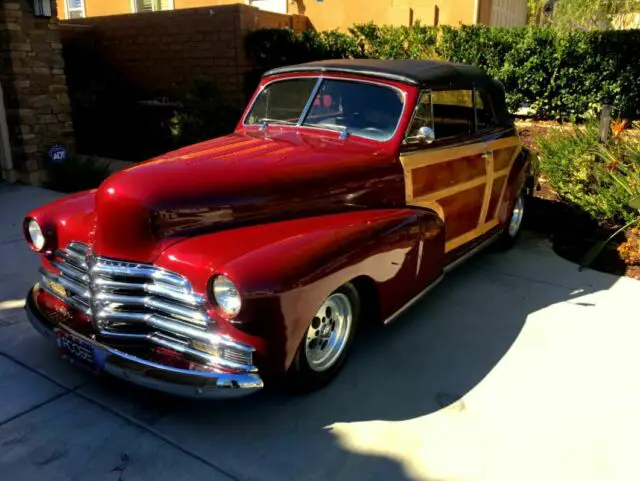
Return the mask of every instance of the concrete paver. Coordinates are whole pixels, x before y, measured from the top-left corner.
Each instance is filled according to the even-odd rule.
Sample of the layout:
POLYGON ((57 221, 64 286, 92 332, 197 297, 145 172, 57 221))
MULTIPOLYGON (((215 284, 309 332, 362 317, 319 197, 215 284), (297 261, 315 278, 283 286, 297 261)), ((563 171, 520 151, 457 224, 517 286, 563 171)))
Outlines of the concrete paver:
POLYGON ((0 354, 0 424, 20 414, 60 396, 65 390, 5 357, 0 354))
POLYGON ((132 481, 137 480, 193 480, 224 481, 233 479, 135 426, 74 395, 70 394, 44 406, 38 410, 0 426, 0 479, 61 481, 78 480, 132 481))
MULTIPOLYGON (((176 399, 111 380, 87 378, 67 379, 63 373, 81 372, 62 362, 53 370, 55 351, 42 343, 18 309, 7 317, 11 322, 0 323, 0 350, 89 399, 78 404, 76 394, 67 395, 14 420, 0 428, 0 444, 5 428, 28 422, 54 444, 97 442, 110 456, 90 478, 82 466, 90 457, 62 456, 54 463, 47 479, 100 479, 109 466, 116 466, 122 453, 115 448, 130 442, 130 428, 137 434, 142 467, 137 479, 184 478, 178 469, 202 469, 186 460, 163 464, 161 473, 152 465, 173 457, 175 448, 137 428, 110 426, 128 426, 122 417, 137 421, 240 480, 475 480, 628 480, 637 473, 637 444, 632 436, 640 430, 640 385, 635 382, 640 353, 636 348, 640 328, 635 321, 640 282, 591 271, 579 272, 576 266, 554 255, 547 242, 529 234, 509 253, 484 253, 456 270, 407 314, 387 328, 366 333, 358 342, 342 375, 324 390, 305 397, 289 397, 268 391, 245 399, 208 403, 176 399), (95 407, 96 402, 120 412, 121 417, 95 407), (82 405, 78 422, 67 414, 82 405), (155 462, 145 456, 153 448, 155 462)), ((35 274, 20 271, 35 257, 26 250, 10 250, 0 243, 0 261, 10 254, 15 279, 0 283, 0 307, 21 289, 27 290, 35 274)), ((11 479, 39 479, 36 469, 25 465, 40 457, 39 444, 18 445, 8 459, 0 449, 0 473, 12 473, 11 479)), ((29 191, 29 202, 37 203, 37 192, 29 191)))

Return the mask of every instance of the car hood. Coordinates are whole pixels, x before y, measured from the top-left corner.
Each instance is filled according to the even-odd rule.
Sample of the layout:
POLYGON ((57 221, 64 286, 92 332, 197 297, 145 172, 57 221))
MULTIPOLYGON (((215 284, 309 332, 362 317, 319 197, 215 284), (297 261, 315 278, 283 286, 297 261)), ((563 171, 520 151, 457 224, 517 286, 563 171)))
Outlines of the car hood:
POLYGON ((98 190, 96 198, 96 222, 94 252, 99 255, 133 261, 151 262, 167 247, 183 238, 203 232, 251 223, 264 222, 367 207, 395 206, 402 202, 404 196, 402 171, 393 154, 385 145, 356 138, 339 139, 335 136, 307 135, 295 132, 256 132, 233 134, 176 151, 137 165, 107 179, 98 190))

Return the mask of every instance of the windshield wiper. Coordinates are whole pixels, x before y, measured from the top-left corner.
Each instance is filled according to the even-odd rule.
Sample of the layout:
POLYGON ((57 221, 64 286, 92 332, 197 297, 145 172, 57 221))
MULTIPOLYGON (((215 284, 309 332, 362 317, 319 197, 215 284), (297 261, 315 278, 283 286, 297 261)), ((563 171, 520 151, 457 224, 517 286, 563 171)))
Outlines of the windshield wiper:
POLYGON ((333 124, 321 123, 317 123, 319 124, 308 124, 311 126, 325 128, 328 130, 338 131, 341 133, 340 138, 342 139, 346 138, 349 134, 348 128, 346 126, 333 124))
POLYGON ((260 125, 261 123, 262 128, 266 128, 269 124, 294 125, 296 125, 296 122, 289 121, 280 119, 266 118, 261 118, 259 121, 260 125))

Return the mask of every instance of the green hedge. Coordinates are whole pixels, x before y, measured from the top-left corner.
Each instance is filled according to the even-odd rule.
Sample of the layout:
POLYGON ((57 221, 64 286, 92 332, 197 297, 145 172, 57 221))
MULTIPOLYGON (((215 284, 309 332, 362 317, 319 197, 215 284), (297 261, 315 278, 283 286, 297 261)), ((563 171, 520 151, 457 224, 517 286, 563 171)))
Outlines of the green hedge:
POLYGON ((633 118, 640 118, 640 63, 633 57, 640 48, 640 30, 588 32, 581 31, 563 32, 547 29, 528 27, 511 29, 481 26, 443 27, 437 28, 418 25, 411 27, 376 26, 371 24, 354 25, 348 33, 332 32, 307 32, 295 34, 289 30, 271 29, 259 30, 249 33, 245 41, 246 51, 256 70, 249 82, 249 89, 256 83, 259 74, 273 67, 327 58, 434 58, 478 65, 505 84, 509 108, 514 112, 523 105, 528 105, 539 118, 578 118, 593 115, 604 101, 613 103, 617 115, 633 118))

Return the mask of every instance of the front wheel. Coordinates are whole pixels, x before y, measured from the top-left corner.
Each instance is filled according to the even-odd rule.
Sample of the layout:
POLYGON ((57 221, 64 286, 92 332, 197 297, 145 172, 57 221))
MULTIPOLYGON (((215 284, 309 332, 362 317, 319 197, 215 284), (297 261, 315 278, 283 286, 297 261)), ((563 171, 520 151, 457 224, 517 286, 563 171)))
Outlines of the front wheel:
POLYGON ((319 389, 335 378, 343 366, 349 351, 354 335, 360 312, 359 298, 358 293, 352 284, 347 283, 328 296, 322 304, 312 319, 302 340, 288 373, 289 387, 298 392, 307 392, 319 389))
POLYGON ((498 247, 504 249, 508 249, 514 246, 520 234, 522 224, 525 210, 525 194, 523 189, 517 196, 513 204, 511 213, 507 227, 498 240, 498 247))

